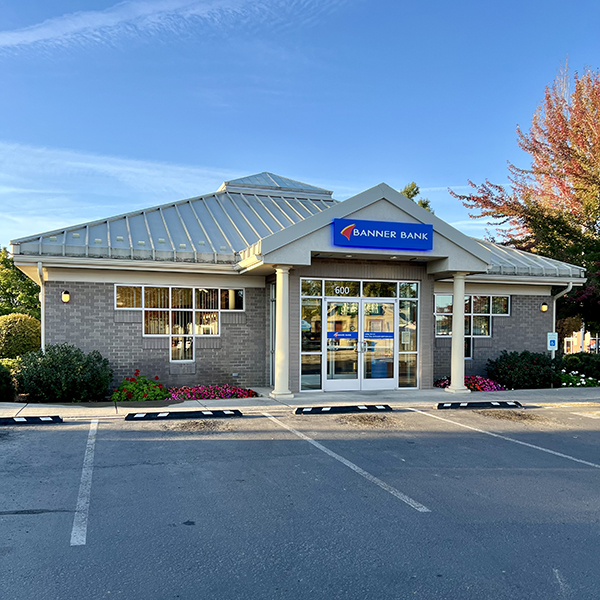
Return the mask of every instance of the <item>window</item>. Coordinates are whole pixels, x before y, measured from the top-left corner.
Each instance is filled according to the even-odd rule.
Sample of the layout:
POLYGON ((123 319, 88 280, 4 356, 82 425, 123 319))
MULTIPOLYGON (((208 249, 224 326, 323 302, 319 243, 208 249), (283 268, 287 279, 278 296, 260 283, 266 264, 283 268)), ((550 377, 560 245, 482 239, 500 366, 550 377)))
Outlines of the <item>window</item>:
POLYGON ((171 361, 194 361, 194 337, 220 336, 220 313, 226 311, 245 311, 245 289, 234 289, 144 286, 133 286, 115 285, 115 309, 124 310, 143 310, 143 336, 168 336, 171 341, 171 361))
MULTIPOLYGON (((510 296, 505 296, 464 295, 465 306, 464 310, 465 316, 464 324, 465 346, 465 358, 473 358, 473 337, 491 337, 492 333, 491 322, 491 316, 509 316, 510 296)), ((435 294, 435 337, 452 336, 453 295, 449 294, 435 294)))

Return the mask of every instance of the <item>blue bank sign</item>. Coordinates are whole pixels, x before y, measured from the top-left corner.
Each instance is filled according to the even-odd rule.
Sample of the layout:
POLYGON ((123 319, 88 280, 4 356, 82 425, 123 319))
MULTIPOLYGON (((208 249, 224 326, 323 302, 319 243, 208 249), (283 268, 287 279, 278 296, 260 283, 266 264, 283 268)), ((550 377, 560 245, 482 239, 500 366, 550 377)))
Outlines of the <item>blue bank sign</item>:
POLYGON ((335 246, 397 250, 408 250, 427 251, 433 249, 433 225, 414 223, 388 222, 344 219, 334 219, 332 223, 332 242, 335 246))

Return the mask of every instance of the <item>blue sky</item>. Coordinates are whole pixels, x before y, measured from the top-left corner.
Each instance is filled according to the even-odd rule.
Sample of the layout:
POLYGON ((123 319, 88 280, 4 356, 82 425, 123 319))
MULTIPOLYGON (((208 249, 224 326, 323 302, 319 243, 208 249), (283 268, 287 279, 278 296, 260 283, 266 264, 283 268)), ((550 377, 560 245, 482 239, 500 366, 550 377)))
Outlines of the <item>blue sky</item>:
POLYGON ((431 200, 436 214, 470 235, 483 236, 485 222, 470 221, 463 206, 448 194, 447 187, 463 192, 468 180, 506 183, 507 159, 525 167, 528 159, 517 147, 515 129, 518 123, 526 130, 547 86, 567 59, 572 70, 600 67, 600 4, 597 0, 524 2, 343 0, 136 0, 115 3, 110 0, 0 0, 0 68, 3 86, 0 107, 0 246, 18 237, 213 191, 225 180, 266 170, 333 190, 339 200, 384 181, 397 189, 414 180, 431 200))

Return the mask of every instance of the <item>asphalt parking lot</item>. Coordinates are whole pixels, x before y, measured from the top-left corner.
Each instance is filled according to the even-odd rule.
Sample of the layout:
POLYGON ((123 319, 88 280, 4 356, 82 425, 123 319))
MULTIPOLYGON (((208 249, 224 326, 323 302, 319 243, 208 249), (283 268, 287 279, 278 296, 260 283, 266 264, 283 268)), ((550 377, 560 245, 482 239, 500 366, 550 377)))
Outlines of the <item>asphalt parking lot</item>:
POLYGON ((70 421, 60 425, 3 427, 0 431, 0 529, 0 599, 9 600, 84 598, 172 599, 223 598, 300 598, 573 599, 598 599, 600 572, 600 406, 583 403, 514 411, 441 411, 431 408, 403 409, 383 414, 297 416, 282 410, 235 419, 131 422, 116 418, 70 421))

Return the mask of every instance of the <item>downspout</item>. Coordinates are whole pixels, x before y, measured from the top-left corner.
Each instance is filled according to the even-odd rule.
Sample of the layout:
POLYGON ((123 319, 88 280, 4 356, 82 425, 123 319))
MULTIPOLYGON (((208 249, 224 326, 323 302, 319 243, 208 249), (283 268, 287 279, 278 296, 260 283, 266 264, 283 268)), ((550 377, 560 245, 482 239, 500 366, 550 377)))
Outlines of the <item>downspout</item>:
MULTIPOLYGON (((556 302, 557 300, 571 291, 573 287, 573 282, 569 282, 568 286, 563 290, 557 294, 552 297, 553 301, 553 333, 556 333, 556 302)), ((555 358, 556 350, 551 350, 551 356, 553 360, 555 358)))
POLYGON ((39 296, 41 312, 41 316, 40 320, 41 324, 41 349, 43 353, 45 350, 45 293, 44 276, 42 262, 37 262, 38 274, 40 281, 40 291, 39 296))

